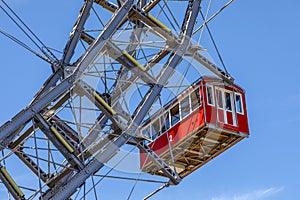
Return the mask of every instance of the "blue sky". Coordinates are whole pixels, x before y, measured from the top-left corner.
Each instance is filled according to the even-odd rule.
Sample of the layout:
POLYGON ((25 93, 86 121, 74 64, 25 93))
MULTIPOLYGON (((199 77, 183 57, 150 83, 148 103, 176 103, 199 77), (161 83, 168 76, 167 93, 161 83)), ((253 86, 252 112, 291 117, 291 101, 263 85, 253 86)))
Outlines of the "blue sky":
MULTIPOLYGON (((228 70, 238 83, 246 90, 249 121, 251 134, 249 138, 244 140, 183 180, 178 186, 168 188, 157 195, 152 199, 192 199, 215 200, 295 200, 300 198, 299 189, 300 168, 299 151, 300 132, 298 126, 300 122, 300 94, 299 79, 300 69, 298 60, 300 53, 300 29, 299 12, 300 2, 295 0, 279 1, 261 1, 257 0, 249 1, 241 1, 237 0, 214 21, 210 25, 228 70)), ((0 34, 0 57, 1 61, 0 86, 1 97, 0 102, 0 124, 11 118, 31 101, 32 97, 51 73, 49 65, 10 41, 0 34)), ((81 6, 81 2, 77 3, 69 1, 42 1, 23 0, 19 1, 11 1, 11 5, 22 18, 47 45, 56 49, 63 49, 81 6)), ((16 31, 12 23, 0 11, 0 28, 22 38, 20 32, 16 31)))

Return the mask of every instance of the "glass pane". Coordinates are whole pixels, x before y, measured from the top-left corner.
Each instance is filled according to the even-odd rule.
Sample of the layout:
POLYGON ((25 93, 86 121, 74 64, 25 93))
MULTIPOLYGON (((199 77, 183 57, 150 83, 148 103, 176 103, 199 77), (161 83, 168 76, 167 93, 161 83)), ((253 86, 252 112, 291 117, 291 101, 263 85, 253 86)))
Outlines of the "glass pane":
POLYGON ((181 111, 181 117, 183 118, 189 114, 190 112, 189 96, 188 96, 184 98, 183 98, 181 102, 180 101, 181 111))
POLYGON ((214 105, 213 93, 213 89, 212 86, 207 86, 207 100, 208 104, 213 105, 214 105))
POLYGON ((162 116, 162 123, 161 132, 163 133, 169 129, 170 127, 169 116, 169 112, 167 112, 163 115, 165 116, 162 116))
POLYGON ((236 99, 236 109, 238 113, 243 113, 242 101, 241 96, 240 94, 237 94, 235 95, 236 99))
POLYGON ((179 109, 179 104, 175 105, 170 111, 171 117, 171 126, 172 126, 180 120, 179 109))
POLYGON ((142 134, 146 137, 152 139, 151 132, 150 133, 150 128, 148 125, 146 128, 142 130, 142 134))
POLYGON ((231 94, 227 92, 225 92, 226 106, 226 110, 232 111, 232 105, 231 98, 231 94))
POLYGON ((218 107, 223 109, 223 100, 222 91, 220 90, 216 90, 217 94, 217 103, 218 107))
POLYGON ((160 135, 160 129, 161 131, 160 126, 160 124, 158 119, 156 120, 152 123, 152 135, 155 136, 155 135, 158 136, 160 135))
POLYGON ((192 92, 191 95, 191 104, 192 110, 194 110, 200 106, 200 95, 199 88, 198 88, 192 92))

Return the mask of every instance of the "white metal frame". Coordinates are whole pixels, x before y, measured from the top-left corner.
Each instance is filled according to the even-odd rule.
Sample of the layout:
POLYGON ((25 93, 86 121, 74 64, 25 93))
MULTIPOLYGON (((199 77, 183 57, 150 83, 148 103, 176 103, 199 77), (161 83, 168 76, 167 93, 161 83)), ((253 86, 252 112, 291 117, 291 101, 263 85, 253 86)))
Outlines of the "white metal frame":
POLYGON ((212 85, 208 85, 207 83, 206 88, 206 95, 207 105, 211 106, 215 106, 214 87, 212 85), (209 103, 208 94, 208 88, 212 89, 211 90, 211 92, 212 104, 209 103))
MULTIPOLYGON (((227 112, 231 112, 232 114, 233 122, 233 126, 237 126, 237 118, 236 116, 237 112, 236 108, 235 93, 232 91, 225 89, 226 88, 215 87, 216 94, 216 98, 217 118, 219 122, 218 109, 224 110, 223 111, 224 119, 224 123, 228 125, 227 112), (231 104, 231 110, 228 110, 226 107, 226 98, 225 93, 229 93, 230 94, 231 104), (219 107, 218 102, 218 97, 217 93, 218 89, 221 93, 222 99, 222 107, 219 107)), ((240 93, 239 95, 242 97, 240 93)))
MULTIPOLYGON (((186 94, 184 94, 184 98, 183 96, 180 101, 176 100, 171 105, 173 106, 171 106, 161 114, 154 117, 155 119, 156 120, 152 120, 144 127, 142 127, 141 132, 142 134, 144 130, 150 127, 153 123, 153 122, 157 120, 163 116, 168 112, 169 116, 169 127, 165 132, 161 132, 161 134, 157 134, 159 135, 154 139, 153 138, 154 134, 153 136, 152 130, 151 128, 149 129, 151 138, 148 139, 154 140, 161 136, 162 135, 170 129, 179 123, 184 119, 189 116, 192 112, 199 108, 202 104, 201 99, 200 86, 198 86, 186 94), (179 105, 179 114, 180 120, 173 125, 171 123, 171 115, 170 111, 173 107, 177 105, 177 102, 179 105), (188 97, 189 99, 189 112, 186 116, 182 117, 181 112, 181 100, 187 97, 188 97), (198 89, 200 100, 200 104, 194 109, 192 109, 191 102, 192 104, 191 98, 191 94, 198 89)), ((162 127, 162 120, 160 123, 160 127, 162 127)), ((214 100, 213 101, 214 103, 214 100)))
POLYGON ((234 99, 235 105, 236 113, 243 115, 244 115, 244 111, 243 102, 242 94, 240 93, 235 92, 234 95, 234 99), (239 96, 240 97, 241 109, 242 112, 239 112, 237 108, 237 104, 238 105, 236 100, 236 96, 239 96))

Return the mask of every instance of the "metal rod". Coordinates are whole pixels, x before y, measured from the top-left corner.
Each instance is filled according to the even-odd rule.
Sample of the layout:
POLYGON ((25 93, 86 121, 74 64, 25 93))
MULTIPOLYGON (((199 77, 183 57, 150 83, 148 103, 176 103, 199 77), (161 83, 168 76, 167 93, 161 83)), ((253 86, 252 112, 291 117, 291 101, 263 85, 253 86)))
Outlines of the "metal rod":
POLYGON ((143 200, 146 200, 150 198, 151 197, 165 188, 169 186, 169 184, 167 183, 163 185, 159 188, 151 193, 145 197, 144 198, 143 200))

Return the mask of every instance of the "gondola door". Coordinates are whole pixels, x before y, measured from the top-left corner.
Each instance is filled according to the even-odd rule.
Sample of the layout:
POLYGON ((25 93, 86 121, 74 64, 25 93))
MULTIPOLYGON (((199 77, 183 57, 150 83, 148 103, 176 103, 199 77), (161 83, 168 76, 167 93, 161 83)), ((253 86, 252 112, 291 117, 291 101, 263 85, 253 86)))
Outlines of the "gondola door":
POLYGON ((222 127, 222 124, 226 124, 227 120, 226 119, 226 113, 224 107, 224 99, 223 90, 220 88, 216 88, 216 100, 217 104, 216 102, 217 110, 217 116, 218 124, 219 122, 222 127))
POLYGON ((236 126, 236 116, 234 102, 234 96, 232 91, 226 90, 225 89, 224 94, 223 92, 225 102, 224 103, 227 122, 228 125, 236 126))
POLYGON ((236 118, 233 101, 233 92, 222 88, 216 88, 216 89, 217 115, 218 122, 222 127, 222 124, 230 125, 232 126, 236 126, 236 118))

